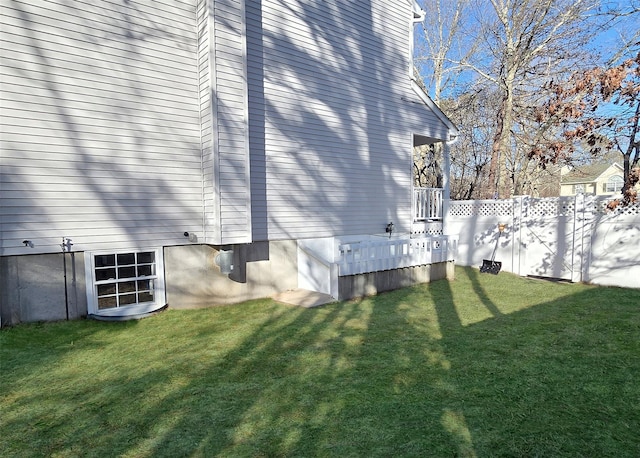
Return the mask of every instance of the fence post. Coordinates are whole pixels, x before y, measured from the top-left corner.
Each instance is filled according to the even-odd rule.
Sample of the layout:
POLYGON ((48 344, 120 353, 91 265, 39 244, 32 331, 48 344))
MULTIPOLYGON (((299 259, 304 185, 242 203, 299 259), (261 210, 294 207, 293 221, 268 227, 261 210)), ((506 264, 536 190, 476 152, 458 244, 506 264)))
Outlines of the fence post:
POLYGON ((589 281, 589 269, 591 261, 591 243, 594 227, 596 208, 596 198, 592 195, 587 196, 583 196, 582 213, 580 223, 580 246, 573 249, 579 253, 580 261, 580 276, 579 281, 589 281))
POLYGON ((582 216, 584 212, 584 194, 579 193, 574 196, 574 201, 572 225, 571 258, 571 282, 579 282, 581 279, 581 267, 582 265, 580 253, 582 236, 582 216))
POLYGON ((450 220, 450 207, 451 187, 450 182, 451 160, 450 156, 451 150, 450 142, 443 142, 443 157, 444 161, 443 174, 442 208, 442 221, 443 235, 452 235, 451 232, 449 218, 450 220))
POLYGON ((513 198, 512 226, 512 265, 513 273, 522 276, 526 276, 528 273, 526 262, 526 248, 523 243, 522 235, 523 225, 525 224, 524 219, 526 213, 526 209, 529 203, 529 196, 518 196, 513 198))

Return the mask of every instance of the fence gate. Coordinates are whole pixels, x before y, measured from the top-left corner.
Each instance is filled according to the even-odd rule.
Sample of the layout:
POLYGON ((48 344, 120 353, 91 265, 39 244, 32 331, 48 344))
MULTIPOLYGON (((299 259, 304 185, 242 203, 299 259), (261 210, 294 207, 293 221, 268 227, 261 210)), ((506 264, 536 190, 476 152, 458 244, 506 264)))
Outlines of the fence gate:
POLYGON ((593 218, 593 200, 591 196, 578 195, 576 196, 540 199, 520 198, 520 209, 514 209, 514 225, 519 227, 520 248, 517 252, 520 258, 519 263, 525 275, 537 276, 577 281, 582 281, 588 254, 591 225, 593 218))
POLYGON ((455 264, 467 266, 479 266, 492 255, 492 251, 497 247, 496 261, 502 261, 502 270, 525 276, 535 276, 564 279, 576 282, 583 281, 606 285, 640 288, 640 202, 633 205, 608 208, 613 196, 578 196, 539 198, 520 196, 504 200, 450 201, 448 206, 443 233, 459 235, 455 264), (498 224, 506 224, 506 229, 498 239, 498 224))

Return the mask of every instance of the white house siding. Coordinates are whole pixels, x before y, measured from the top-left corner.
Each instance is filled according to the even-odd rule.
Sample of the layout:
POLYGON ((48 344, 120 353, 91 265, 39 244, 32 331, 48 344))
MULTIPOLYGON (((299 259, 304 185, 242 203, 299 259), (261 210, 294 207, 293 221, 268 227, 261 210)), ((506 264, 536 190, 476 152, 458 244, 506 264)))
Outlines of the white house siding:
POLYGON ((200 0, 198 8, 198 47, 204 171, 205 233, 204 241, 216 244, 246 243, 251 241, 251 209, 249 167, 248 118, 244 1, 238 0, 200 0))
POLYGON ((247 24, 252 197, 254 240, 310 238, 342 234, 384 233, 386 223, 393 221, 399 231, 408 232, 411 219, 411 147, 413 133, 435 138, 446 138, 446 129, 442 122, 422 104, 410 85, 409 57, 412 10, 410 2, 385 0, 320 2, 313 0, 265 0, 247 3, 247 24))
POLYGON ((53 0, 48 2, 5 0, 2 4, 0 52, 2 56, 0 107, 2 117, 0 199, 1 255, 43 253, 60 251, 61 236, 71 238, 74 251, 184 243, 183 231, 198 231, 202 226, 202 181, 198 98, 196 9, 195 0, 150 0, 131 2, 53 0), (22 240, 30 240, 33 247, 24 247, 22 240))

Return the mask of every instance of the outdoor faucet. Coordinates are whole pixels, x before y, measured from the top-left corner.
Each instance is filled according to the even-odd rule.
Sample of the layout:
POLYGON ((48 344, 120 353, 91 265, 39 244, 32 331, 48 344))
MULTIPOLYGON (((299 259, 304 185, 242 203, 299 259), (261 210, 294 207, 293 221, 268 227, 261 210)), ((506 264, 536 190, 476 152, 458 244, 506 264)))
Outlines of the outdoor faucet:
POLYGON ((64 237, 62 237, 62 242, 60 246, 62 250, 63 254, 65 252, 71 252, 71 248, 73 244, 70 238, 64 237))

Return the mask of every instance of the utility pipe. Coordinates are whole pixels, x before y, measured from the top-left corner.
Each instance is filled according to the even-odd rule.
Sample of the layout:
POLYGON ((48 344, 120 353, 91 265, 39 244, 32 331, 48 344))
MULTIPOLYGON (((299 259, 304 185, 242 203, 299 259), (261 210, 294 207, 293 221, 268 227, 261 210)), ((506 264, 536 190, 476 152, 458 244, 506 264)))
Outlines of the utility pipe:
POLYGON ((70 251, 71 243, 70 239, 62 237, 62 241, 61 246, 63 258, 64 283, 65 308, 66 312, 66 319, 68 322, 70 318, 69 313, 68 290, 67 275, 67 271, 66 252, 70 251))

